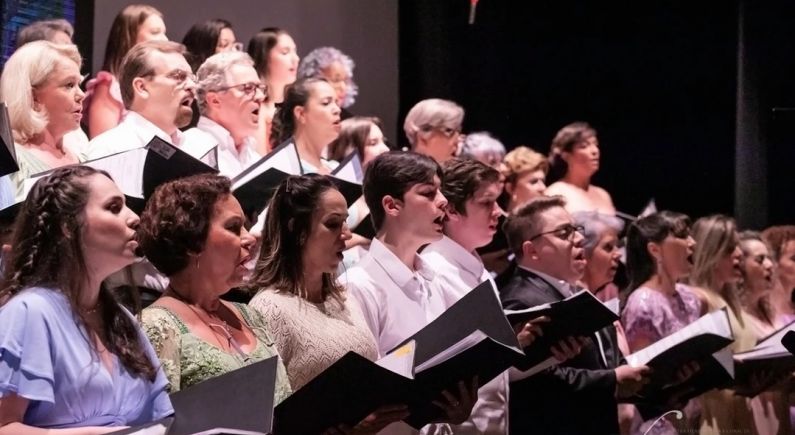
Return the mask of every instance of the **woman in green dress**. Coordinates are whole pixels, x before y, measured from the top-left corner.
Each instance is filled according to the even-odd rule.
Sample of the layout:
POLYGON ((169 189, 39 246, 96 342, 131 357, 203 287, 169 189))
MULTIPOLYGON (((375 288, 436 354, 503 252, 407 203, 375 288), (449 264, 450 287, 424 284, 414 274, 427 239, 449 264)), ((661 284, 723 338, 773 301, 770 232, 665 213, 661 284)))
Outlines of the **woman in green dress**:
MULTIPOLYGON (((174 392, 205 380, 276 355, 277 350, 262 316, 244 305, 221 300, 221 296, 242 283, 247 273, 246 263, 250 260, 255 239, 244 227, 245 217, 238 201, 231 195, 229 179, 215 175, 199 175, 174 181, 159 187, 150 199, 142 215, 138 233, 142 250, 150 262, 169 278, 170 286, 154 304, 143 311, 142 318, 144 328, 157 353, 170 384, 170 391, 174 392)), ((292 392, 283 364, 279 361, 274 403, 279 403, 292 392)))

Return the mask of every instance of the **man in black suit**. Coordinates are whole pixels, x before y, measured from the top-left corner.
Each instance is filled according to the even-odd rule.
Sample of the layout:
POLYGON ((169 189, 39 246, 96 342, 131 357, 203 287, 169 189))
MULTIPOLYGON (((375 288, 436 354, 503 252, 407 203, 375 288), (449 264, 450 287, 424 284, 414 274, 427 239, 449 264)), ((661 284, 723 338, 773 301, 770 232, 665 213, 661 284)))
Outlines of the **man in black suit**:
MULTIPOLYGON (((626 365, 617 367, 618 355, 614 332, 604 330, 592 335, 576 356, 538 374, 511 383, 509 403, 510 432, 514 434, 609 435, 618 434, 617 398, 628 397, 642 386, 648 367, 634 368, 626 365)), ((536 198, 518 209, 506 221, 504 227, 510 246, 516 257, 518 267, 501 292, 501 298, 505 309, 522 309, 561 300, 577 291, 573 285, 582 277, 586 263, 582 246, 583 237, 573 224, 562 196, 536 198)))

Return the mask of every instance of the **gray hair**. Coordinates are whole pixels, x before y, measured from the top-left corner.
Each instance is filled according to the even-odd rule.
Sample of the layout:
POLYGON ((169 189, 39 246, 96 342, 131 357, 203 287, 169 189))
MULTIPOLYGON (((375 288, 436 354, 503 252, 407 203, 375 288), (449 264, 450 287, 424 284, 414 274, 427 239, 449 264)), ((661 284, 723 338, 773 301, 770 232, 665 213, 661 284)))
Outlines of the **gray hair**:
POLYGON ((42 20, 33 22, 21 28, 17 36, 16 43, 16 47, 18 48, 27 43, 39 40, 51 41, 57 31, 63 32, 72 38, 74 34, 74 29, 71 23, 64 19, 51 19, 47 20, 42 20))
POLYGON ((308 54, 302 58, 297 71, 297 78, 320 78, 324 77, 322 71, 330 66, 335 62, 340 63, 344 69, 348 77, 346 81, 347 87, 346 95, 342 105, 344 109, 354 104, 355 98, 358 94, 358 87, 352 79, 355 65, 354 61, 348 56, 336 48, 332 47, 320 47, 313 50, 308 54))
POLYGON ((600 239, 607 230, 613 230, 618 234, 624 229, 624 222, 619 218, 613 215, 601 213, 594 211, 573 212, 572 217, 575 224, 584 227, 583 235, 584 239, 583 245, 587 259, 591 256, 600 239))
POLYGON ((506 148, 502 143, 488 132, 484 131, 467 134, 463 144, 463 148, 462 153, 478 158, 483 155, 488 154, 496 154, 499 156, 499 160, 502 160, 506 154, 506 148))
POLYGON ((420 134, 428 134, 432 129, 441 127, 455 129, 459 129, 462 124, 464 116, 464 109, 453 101, 434 98, 423 100, 414 105, 407 115, 404 122, 404 131, 410 144, 414 147, 420 134))
POLYGON ((207 110, 207 104, 206 102, 207 92, 215 91, 228 85, 227 80, 227 72, 232 66, 237 65, 250 66, 253 68, 254 63, 251 57, 245 52, 221 52, 213 55, 207 58, 197 71, 198 89, 197 87, 196 98, 201 115, 205 115, 207 110))

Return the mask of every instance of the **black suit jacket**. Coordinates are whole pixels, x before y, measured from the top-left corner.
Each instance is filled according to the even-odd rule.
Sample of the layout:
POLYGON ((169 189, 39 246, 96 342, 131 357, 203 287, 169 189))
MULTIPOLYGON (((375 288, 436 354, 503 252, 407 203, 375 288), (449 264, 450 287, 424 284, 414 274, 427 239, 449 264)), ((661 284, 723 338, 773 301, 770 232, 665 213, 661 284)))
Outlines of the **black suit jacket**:
MULTIPOLYGON (((619 434, 617 404, 615 397, 616 381, 614 369, 619 357, 615 336, 615 329, 611 327, 598 332, 604 352, 604 358, 597 344, 596 337, 574 358, 531 377, 510 384, 509 423, 511 434, 579 435, 583 434, 604 435, 619 434)), ((501 290, 501 298, 505 309, 521 309, 561 300, 565 297, 554 284, 518 266, 513 276, 501 290)))

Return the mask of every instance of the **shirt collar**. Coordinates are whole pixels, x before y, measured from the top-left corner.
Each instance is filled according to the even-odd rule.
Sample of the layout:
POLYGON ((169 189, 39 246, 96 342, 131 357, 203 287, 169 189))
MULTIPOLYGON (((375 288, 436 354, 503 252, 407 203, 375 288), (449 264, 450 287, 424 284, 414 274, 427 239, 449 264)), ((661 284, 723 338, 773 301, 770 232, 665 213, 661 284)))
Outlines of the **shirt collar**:
POLYGON ((168 134, 153 123, 138 113, 133 111, 128 111, 125 117, 125 121, 130 123, 134 126, 134 131, 138 132, 139 136, 142 136, 147 143, 151 140, 151 136, 154 135, 167 142, 176 146, 181 146, 183 139, 183 133, 177 128, 172 136, 168 134))
POLYGON ((384 270, 387 275, 394 281, 396 285, 402 289, 406 289, 412 281, 416 281, 418 275, 423 279, 427 281, 431 281, 435 279, 436 275, 431 266, 418 255, 415 254, 414 264, 417 271, 410 270, 393 252, 377 239, 373 239, 371 243, 369 253, 373 258, 384 270))
POLYGON ((434 243, 438 249, 448 261, 454 262, 458 267, 462 268, 476 277, 480 277, 486 269, 480 258, 472 253, 467 251, 458 243, 445 235, 442 239, 434 243))
POLYGON ((574 287, 565 281, 560 279, 555 278, 549 275, 534 269, 524 266, 518 265, 518 267, 538 276, 556 288, 562 295, 567 296, 574 292, 574 287))
POLYGON ((254 143, 254 138, 249 136, 244 138, 240 153, 239 153, 236 145, 234 139, 228 129, 223 126, 212 119, 205 116, 201 116, 196 127, 210 134, 218 141, 219 146, 227 150, 232 151, 236 154, 243 154, 243 151, 248 147, 252 147, 254 143))

